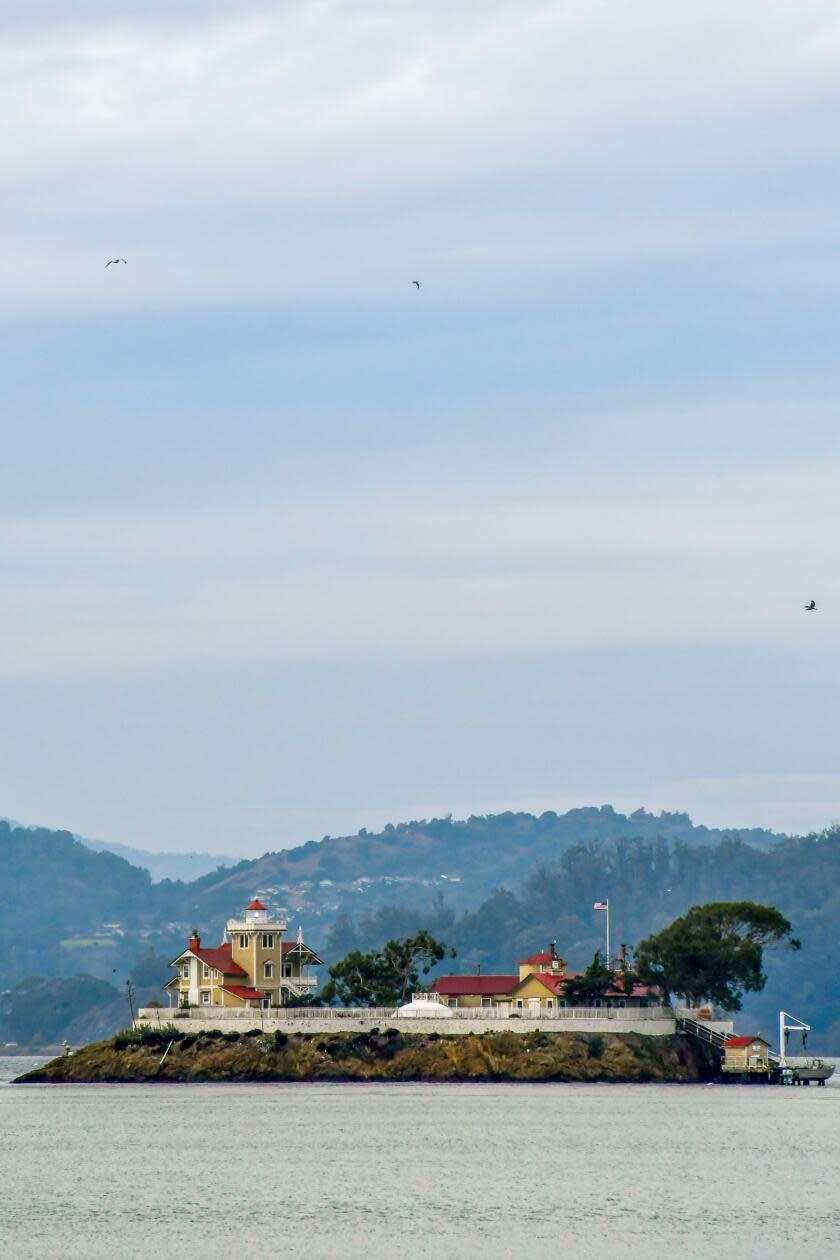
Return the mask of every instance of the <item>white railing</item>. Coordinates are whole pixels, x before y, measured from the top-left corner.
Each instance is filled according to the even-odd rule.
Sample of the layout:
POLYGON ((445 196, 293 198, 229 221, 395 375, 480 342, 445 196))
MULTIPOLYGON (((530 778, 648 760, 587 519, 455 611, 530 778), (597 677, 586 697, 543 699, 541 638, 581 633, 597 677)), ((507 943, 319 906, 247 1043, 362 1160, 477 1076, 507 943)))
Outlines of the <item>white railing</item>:
MULTIPOLYGON (((433 1011, 425 1018, 487 1019, 630 1019, 634 1021, 654 1019, 674 1019, 674 1013, 670 1007, 555 1007, 549 1011, 543 1007, 536 1011, 513 1011, 508 1007, 445 1007, 446 1013, 438 1017, 433 1011)), ((399 1012, 399 1007, 282 1007, 279 1012, 273 1007, 271 1014, 286 1019, 392 1019, 399 1012)))
POLYGON ((489 1019, 514 1018, 548 1020, 626 1020, 639 1021, 673 1019, 673 1012, 670 1007, 649 1007, 645 1008, 629 1007, 572 1007, 531 1010, 527 1008, 510 1009, 507 1005, 487 1008, 449 1008, 451 1014, 457 1018, 468 1019, 489 1019))
MULTIPOLYGON (((144 1020, 157 1019, 164 1023, 174 1018, 253 1019, 258 1016, 268 1020, 318 1019, 335 1020, 382 1020, 397 1017, 399 1007, 303 1007, 241 1008, 203 1005, 186 1010, 175 1008, 142 1008, 138 1017, 144 1020)), ((447 1013, 439 1017, 472 1021, 510 1019, 549 1021, 597 1020, 610 1021, 633 1021, 674 1020, 673 1009, 667 1006, 645 1007, 573 1007, 532 1010, 526 1008, 512 1010, 507 1005, 487 1008, 445 1008, 447 1013)), ((424 1018, 438 1018, 433 1012, 424 1018)))
POLYGON ((348 1008, 326 1007, 283 1007, 279 1013, 283 1019, 323 1018, 330 1019, 379 1019, 392 1018, 397 1014, 398 1008, 394 1007, 381 1008, 377 1007, 354 1007, 348 1008))

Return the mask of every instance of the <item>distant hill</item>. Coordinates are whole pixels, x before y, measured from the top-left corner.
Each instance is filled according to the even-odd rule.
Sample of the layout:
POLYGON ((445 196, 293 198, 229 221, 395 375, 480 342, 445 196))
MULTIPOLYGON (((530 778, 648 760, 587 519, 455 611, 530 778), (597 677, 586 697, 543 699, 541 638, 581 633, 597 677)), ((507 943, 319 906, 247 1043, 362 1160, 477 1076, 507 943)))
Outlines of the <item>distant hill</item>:
MULTIPOLYGON (((456 915, 445 900, 432 901, 421 911, 397 902, 336 920, 322 950, 327 958, 341 957, 351 949, 379 947, 388 937, 411 934, 422 925, 457 950, 457 962, 446 967, 457 972, 506 973, 552 939, 572 969, 581 969, 604 944, 604 914, 593 910, 594 901, 610 898, 613 949, 624 941, 630 946, 667 925, 693 905, 716 901, 749 900, 777 907, 791 921, 802 951, 770 950, 764 959, 769 982, 760 994, 746 995, 739 1025, 747 1032, 761 1032, 775 1043, 779 1008, 790 1011, 814 1026, 808 1049, 823 1053, 840 1053, 840 975, 836 962, 840 925, 840 826, 820 834, 785 838, 757 848, 733 836, 708 845, 624 837, 571 844, 556 862, 535 869, 520 885, 497 889, 477 907, 456 915)), ((802 1053, 792 1042, 791 1054, 802 1053)))
POLYGON ((691 846, 713 844, 727 836, 761 848, 781 837, 764 829, 713 829, 694 825, 685 813, 652 814, 640 809, 627 816, 606 805, 576 809, 560 815, 550 811, 537 816, 522 812, 472 817, 461 821, 449 817, 389 825, 376 834, 363 829, 355 835, 325 838, 204 876, 185 890, 188 917, 213 920, 255 893, 291 914, 318 920, 396 900, 425 904, 436 890, 454 907, 474 906, 498 885, 514 886, 536 866, 555 861, 570 844, 627 837, 679 841, 691 846))
POLYGON ((76 836, 84 846, 97 852, 107 851, 117 855, 133 865, 147 869, 155 882, 166 879, 190 882, 219 868, 235 865, 240 859, 223 855, 215 855, 203 852, 155 852, 131 847, 119 843, 98 841, 76 836))
MULTIPOLYGON (((140 956, 148 952, 169 961, 194 925, 207 940, 220 939, 225 920, 257 895, 288 918, 292 930, 302 923, 308 939, 329 962, 356 945, 365 948, 424 924, 458 948, 458 967, 504 968, 554 937, 573 965, 585 964, 602 938, 603 917, 591 912, 592 901, 608 895, 614 908, 613 941, 633 943, 699 901, 743 897, 776 904, 792 921, 803 942, 803 955, 771 959, 772 986, 750 1006, 767 1033, 772 1003, 779 1003, 826 1029, 833 1024, 832 1040, 840 1047, 840 983, 835 985, 833 951, 840 929, 840 842, 834 832, 822 837, 787 838, 761 829, 714 829, 694 825, 686 814, 638 811, 628 816, 603 805, 535 816, 524 812, 413 821, 310 843, 206 873, 191 881, 153 880, 149 872, 113 852, 83 844, 70 833, 0 823, 0 992, 25 976, 69 977, 82 973, 121 987, 140 956)), ((117 1017, 116 1007, 98 1027, 117 1017)))

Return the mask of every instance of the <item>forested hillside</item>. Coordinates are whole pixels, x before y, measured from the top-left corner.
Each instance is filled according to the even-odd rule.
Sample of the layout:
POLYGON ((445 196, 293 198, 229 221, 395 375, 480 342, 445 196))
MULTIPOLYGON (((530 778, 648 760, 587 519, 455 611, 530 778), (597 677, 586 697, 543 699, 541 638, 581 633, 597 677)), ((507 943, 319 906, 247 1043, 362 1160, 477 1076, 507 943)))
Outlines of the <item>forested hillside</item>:
POLYGON ((191 927, 198 926, 206 940, 220 939, 225 919, 258 893, 306 930, 307 939, 331 962, 351 947, 380 945, 386 938, 426 926, 459 949, 457 969, 505 969, 552 938, 573 967, 585 966, 603 939, 603 915, 591 912, 593 901, 610 896, 614 943, 633 943, 700 901, 741 898, 774 904, 793 922, 803 953, 770 959, 771 985, 749 1008, 767 1032, 779 1003, 827 1029, 840 1049, 840 993, 833 952, 840 935, 840 832, 801 838, 781 838, 764 831, 714 831, 694 826, 686 815, 637 812, 627 817, 607 806, 536 816, 525 813, 405 823, 371 834, 329 838, 214 872, 190 883, 153 882, 147 873, 109 852, 92 852, 67 833, 0 825, 0 991, 26 976, 69 977, 82 972, 121 987, 131 972, 138 985, 155 985, 191 927))
POLYGON ((767 955, 768 985, 763 993, 747 998, 741 1020, 774 1037, 779 1007, 791 1010, 816 1026, 810 1046, 840 1052, 840 974, 836 962, 840 937, 840 827, 818 835, 786 838, 759 849, 734 838, 695 848, 681 841, 626 839, 582 842, 569 846, 557 862, 534 870, 517 889, 499 888, 477 908, 458 915, 439 897, 422 916, 393 904, 358 918, 339 918, 328 936, 326 954, 339 957, 352 948, 372 948, 393 935, 412 933, 421 924, 459 950, 455 971, 511 972, 517 960, 531 954, 552 938, 573 969, 581 969, 604 944, 604 914, 592 910, 595 901, 609 896, 614 944, 633 943, 665 926, 693 905, 712 901, 749 900, 775 906, 791 921, 802 944, 801 952, 781 951, 767 955))
POLYGON ((687 815, 678 813, 651 814, 641 809, 627 816, 607 805, 572 810, 560 816, 551 810, 538 816, 520 811, 455 820, 450 817, 388 825, 379 834, 363 830, 353 836, 329 837, 241 864, 231 870, 211 873, 188 886, 187 914, 203 919, 226 915, 231 907, 258 890, 291 912, 329 920, 345 909, 369 908, 395 898, 425 906, 432 890, 440 891, 452 907, 473 907, 499 885, 515 886, 534 866, 555 861, 569 845, 622 837, 661 838, 693 845, 713 843, 727 835, 761 846, 779 838, 762 829, 725 831, 695 826, 687 815))

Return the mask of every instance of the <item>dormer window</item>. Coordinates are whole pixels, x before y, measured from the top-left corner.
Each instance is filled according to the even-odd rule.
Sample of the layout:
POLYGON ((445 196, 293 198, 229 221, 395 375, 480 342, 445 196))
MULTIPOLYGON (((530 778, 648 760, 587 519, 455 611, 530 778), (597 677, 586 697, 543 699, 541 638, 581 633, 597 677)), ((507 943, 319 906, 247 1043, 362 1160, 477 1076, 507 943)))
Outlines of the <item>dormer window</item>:
POLYGON ((265 950, 273 950, 274 946, 274 935, 271 933, 262 933, 262 948, 265 950))

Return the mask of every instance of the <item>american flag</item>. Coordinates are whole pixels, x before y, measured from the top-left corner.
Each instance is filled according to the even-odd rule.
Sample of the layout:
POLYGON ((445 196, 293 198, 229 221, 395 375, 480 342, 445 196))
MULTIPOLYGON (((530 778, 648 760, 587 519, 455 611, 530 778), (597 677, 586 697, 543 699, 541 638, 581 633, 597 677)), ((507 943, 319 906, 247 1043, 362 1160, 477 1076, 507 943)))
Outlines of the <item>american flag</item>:
POLYGON ((608 911, 608 901, 596 901, 593 906, 593 910, 600 911, 608 911))

